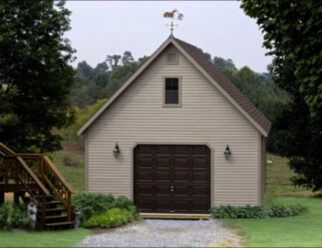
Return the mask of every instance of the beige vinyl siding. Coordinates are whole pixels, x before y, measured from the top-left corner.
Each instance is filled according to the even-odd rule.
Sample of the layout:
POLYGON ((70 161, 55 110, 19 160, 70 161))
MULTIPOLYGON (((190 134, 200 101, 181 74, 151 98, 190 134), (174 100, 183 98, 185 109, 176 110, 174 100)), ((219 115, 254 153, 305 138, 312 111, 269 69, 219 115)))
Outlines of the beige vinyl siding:
POLYGON ((266 139, 265 137, 261 137, 261 175, 260 173, 261 177, 261 199, 259 200, 263 200, 264 195, 266 191, 266 139))
POLYGON ((212 149, 212 205, 229 204, 236 205, 259 204, 260 195, 260 170, 261 150, 260 134, 205 77, 200 74, 190 62, 179 53, 177 65, 167 65, 166 56, 169 51, 178 53, 172 45, 166 49, 90 127, 86 132, 87 160, 87 179, 88 191, 93 192, 111 193, 117 196, 122 195, 132 198, 133 170, 133 149, 136 144, 206 144, 212 149), (163 94, 164 78, 174 76, 182 77, 182 108, 163 108, 163 94), (231 147, 232 159, 227 162, 223 153, 227 144, 231 147), (112 152, 117 141, 121 151, 119 158, 114 159, 112 152))

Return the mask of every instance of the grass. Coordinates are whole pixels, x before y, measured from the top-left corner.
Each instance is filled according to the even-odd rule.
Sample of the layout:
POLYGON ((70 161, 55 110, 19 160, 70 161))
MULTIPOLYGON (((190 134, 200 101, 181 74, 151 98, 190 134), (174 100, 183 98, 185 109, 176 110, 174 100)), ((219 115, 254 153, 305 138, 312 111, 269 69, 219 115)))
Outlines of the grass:
POLYGON ((85 178, 84 157, 84 153, 83 151, 75 150, 62 150, 64 151, 56 152, 54 155, 54 161, 53 161, 58 170, 60 171, 72 188, 73 190, 77 192, 85 190, 85 178), (77 162, 78 165, 74 166, 66 166, 64 163, 64 157, 68 157, 77 162))
POLYGON ((295 187, 289 179, 295 175, 290 169, 287 163, 288 159, 270 154, 267 154, 266 178, 266 190, 269 195, 276 195, 269 198, 274 198, 280 202, 299 204, 307 206, 308 212, 300 216, 284 218, 258 219, 226 219, 222 221, 228 226, 236 229, 239 234, 243 237, 244 245, 248 247, 322 247, 322 198, 314 197, 311 192, 302 187, 295 187))
POLYGON ((286 193, 295 192, 307 192, 307 189, 302 187, 295 187, 290 180, 291 177, 295 175, 293 171, 290 170, 288 163, 288 159, 278 156, 270 154, 267 154, 267 158, 266 175, 266 189, 267 193, 274 194, 286 193))
POLYGON ((0 247, 73 247, 77 245, 87 236, 93 233, 89 230, 81 228, 76 230, 51 231, 37 231, 29 232, 20 230, 12 231, 0 231, 0 247))
POLYGON ((284 218, 258 219, 231 219, 221 220, 229 227, 237 228, 238 232, 244 237, 245 246, 250 247, 322 247, 322 200, 321 198, 305 196, 279 196, 278 200, 283 202, 292 203, 298 203, 308 207, 308 212, 300 216, 284 218))

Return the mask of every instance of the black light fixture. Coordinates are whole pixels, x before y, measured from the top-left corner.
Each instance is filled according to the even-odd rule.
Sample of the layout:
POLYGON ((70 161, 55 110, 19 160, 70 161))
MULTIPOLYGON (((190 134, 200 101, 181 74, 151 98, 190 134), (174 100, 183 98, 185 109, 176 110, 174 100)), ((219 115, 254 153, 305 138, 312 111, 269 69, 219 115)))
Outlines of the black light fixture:
POLYGON ((230 161, 231 155, 232 154, 228 145, 228 143, 224 152, 225 157, 228 161, 229 159, 230 161))
POLYGON ((115 158, 119 158, 118 157, 120 153, 120 150, 118 145, 116 142, 115 147, 113 151, 113 154, 115 158))

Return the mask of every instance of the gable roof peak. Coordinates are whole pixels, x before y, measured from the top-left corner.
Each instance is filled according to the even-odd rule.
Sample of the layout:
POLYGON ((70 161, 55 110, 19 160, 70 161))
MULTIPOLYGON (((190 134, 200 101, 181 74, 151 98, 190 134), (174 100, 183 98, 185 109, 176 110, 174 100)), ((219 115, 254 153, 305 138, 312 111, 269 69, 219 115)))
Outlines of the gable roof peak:
POLYGON ((162 44, 150 57, 124 84, 89 120, 82 126, 78 132, 79 135, 85 132, 92 124, 115 100, 119 96, 124 92, 127 88, 161 53, 167 46, 171 43, 214 85, 232 104, 239 111, 247 118, 261 134, 266 137, 268 135, 271 125, 270 121, 264 116, 262 112, 253 105, 247 97, 243 95, 237 87, 221 72, 211 63, 203 53, 201 49, 175 37, 171 34, 162 44))

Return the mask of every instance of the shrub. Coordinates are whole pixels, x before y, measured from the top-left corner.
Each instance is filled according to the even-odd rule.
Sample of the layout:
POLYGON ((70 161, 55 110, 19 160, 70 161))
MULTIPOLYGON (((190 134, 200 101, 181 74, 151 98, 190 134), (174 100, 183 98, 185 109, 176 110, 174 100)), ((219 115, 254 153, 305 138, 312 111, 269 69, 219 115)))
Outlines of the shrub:
POLYGON ((282 205, 277 204, 275 205, 274 205, 270 208, 268 213, 270 217, 286 217, 299 215, 307 211, 307 208, 298 204, 292 205, 282 205))
POLYGON ((103 214, 108 210, 115 208, 124 209, 130 212, 134 219, 139 219, 139 213, 138 209, 134 204, 134 203, 124 196, 121 196, 115 199, 111 194, 105 195, 98 193, 93 193, 81 192, 76 194, 73 198, 73 204, 80 212, 80 218, 82 222, 88 220, 91 216, 103 214))
POLYGON ((125 209, 129 211, 135 219, 139 219, 139 209, 135 206, 133 202, 126 197, 125 196, 121 196, 117 198, 116 199, 112 204, 112 207, 115 208, 125 209))
POLYGON ((248 205, 246 206, 240 206, 220 205, 222 206, 212 208, 209 210, 213 218, 228 218, 232 219, 239 218, 250 218, 257 219, 273 217, 287 217, 299 215, 307 211, 307 208, 301 205, 297 204, 284 204, 272 197, 268 197, 263 201, 263 205, 259 206, 255 206, 253 207, 248 205))
POLYGON ((30 223, 30 220, 27 214, 27 210, 26 210, 25 206, 18 206, 16 205, 12 202, 7 202, 1 205, 0 206, 0 228, 10 229, 13 228, 25 228, 29 227, 30 223))
POLYGON ((112 208, 105 213, 104 214, 96 215, 93 216, 83 223, 83 226, 88 228, 97 227, 102 227, 107 228, 120 226, 127 223, 132 221, 133 219, 131 212, 125 209, 116 208, 112 208))
POLYGON ((236 206, 226 205, 228 206, 220 205, 222 206, 212 208, 211 207, 210 212, 213 218, 228 218, 232 219, 239 218, 253 218, 258 219, 267 217, 267 213, 263 207, 261 206, 249 206, 251 205, 243 206, 236 206))
POLYGON ((105 195, 98 193, 96 193, 80 192, 73 196, 72 201, 73 205, 80 211, 80 217, 81 221, 85 221, 91 217, 91 216, 101 214, 106 212, 107 210, 112 208, 112 204, 115 200, 115 199, 111 194, 107 195, 105 195))

